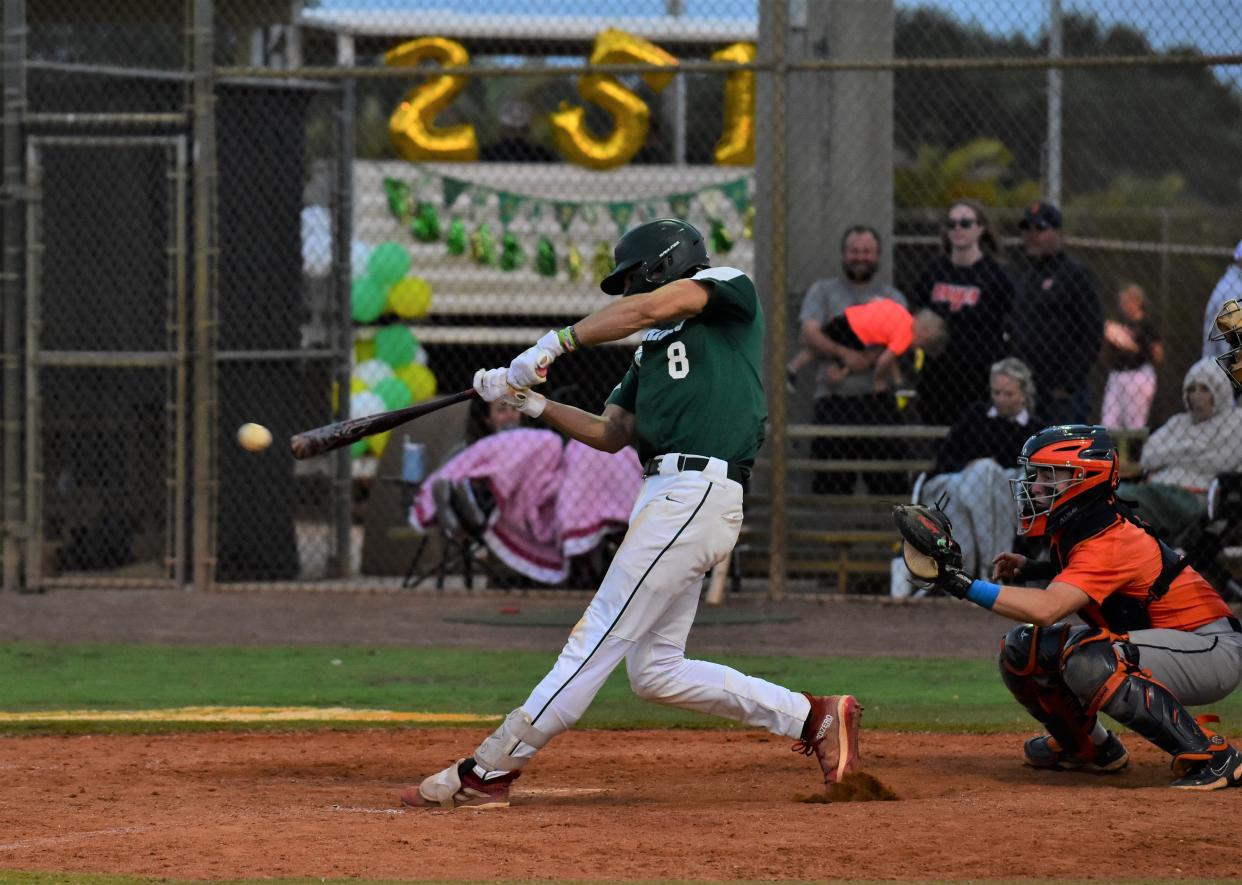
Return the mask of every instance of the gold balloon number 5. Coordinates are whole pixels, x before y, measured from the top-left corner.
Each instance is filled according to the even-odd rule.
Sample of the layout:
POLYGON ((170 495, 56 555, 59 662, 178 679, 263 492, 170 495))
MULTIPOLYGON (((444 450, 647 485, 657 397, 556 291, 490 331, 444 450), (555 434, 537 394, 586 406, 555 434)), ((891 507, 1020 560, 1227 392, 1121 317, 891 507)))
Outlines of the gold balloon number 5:
MULTIPOLYGON (((611 75, 589 74, 578 78, 577 90, 584 100, 601 106, 613 117, 613 131, 604 138, 595 137, 585 125, 585 109, 564 104, 549 117, 554 139, 562 154, 572 162, 594 169, 611 169, 629 162, 645 142, 649 128, 650 111, 645 101, 611 75)), ((610 29, 598 34, 590 59, 590 64, 626 64, 677 65, 677 59, 665 50, 642 38, 614 29, 610 29)), ((641 76, 652 90, 659 93, 671 82, 673 72, 653 72, 641 76)))
MULTIPOLYGON (((472 162, 478 159, 478 145, 474 127, 468 123, 441 128, 434 125, 435 117, 447 107, 466 84, 468 78, 458 75, 440 75, 412 89, 389 118, 389 138, 400 155, 410 161, 430 160, 472 162)), ((392 66, 415 66, 427 59, 447 66, 466 66, 469 62, 469 53, 460 43, 444 37, 424 37, 401 44, 385 54, 385 64, 392 66)))

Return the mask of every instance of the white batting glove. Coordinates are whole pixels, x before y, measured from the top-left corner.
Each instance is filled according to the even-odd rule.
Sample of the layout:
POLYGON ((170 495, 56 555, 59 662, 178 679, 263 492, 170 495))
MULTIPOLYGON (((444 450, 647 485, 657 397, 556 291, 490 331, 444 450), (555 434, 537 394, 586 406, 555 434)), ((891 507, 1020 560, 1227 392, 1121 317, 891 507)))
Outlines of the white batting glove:
POLYGON ((498 400, 502 401, 528 416, 536 418, 542 414, 546 405, 546 398, 542 395, 526 389, 515 389, 507 382, 508 368, 498 368, 489 370, 479 369, 473 378, 473 385, 480 398, 489 403, 498 400))
POLYGON ((535 345, 520 354, 513 360, 508 369, 508 384, 515 389, 527 389, 546 381, 547 371, 552 362, 565 351, 557 331, 549 331, 538 340, 535 345))

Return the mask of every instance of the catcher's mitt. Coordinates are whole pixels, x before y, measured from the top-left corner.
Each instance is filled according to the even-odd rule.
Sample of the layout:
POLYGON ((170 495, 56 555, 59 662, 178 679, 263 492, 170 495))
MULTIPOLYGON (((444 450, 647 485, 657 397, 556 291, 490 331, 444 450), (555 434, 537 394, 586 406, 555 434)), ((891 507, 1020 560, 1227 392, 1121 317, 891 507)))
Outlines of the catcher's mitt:
POLYGON ((915 578, 934 583, 954 573, 959 573, 962 565, 962 555, 960 545, 952 538, 952 525, 943 510, 921 505, 898 505, 893 507, 893 521, 903 537, 903 558, 907 568, 915 578))

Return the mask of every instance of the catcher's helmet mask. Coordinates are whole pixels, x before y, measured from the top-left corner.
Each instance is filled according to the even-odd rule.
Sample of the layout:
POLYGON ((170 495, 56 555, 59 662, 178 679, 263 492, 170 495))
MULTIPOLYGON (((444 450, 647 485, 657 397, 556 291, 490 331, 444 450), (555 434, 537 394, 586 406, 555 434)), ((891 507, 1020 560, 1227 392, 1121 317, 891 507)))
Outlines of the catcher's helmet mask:
POLYGON ((687 277, 711 265, 701 233, 687 222, 677 219, 659 219, 638 226, 621 237, 614 248, 614 270, 600 283, 602 291, 611 295, 630 295, 650 292, 671 281, 687 277))
POLYGON ((1226 353, 1216 357, 1217 363, 1233 383, 1235 390, 1242 389, 1242 307, 1237 300, 1230 300, 1225 302, 1215 318, 1213 328, 1209 336, 1212 341, 1224 341, 1230 346, 1226 353))
POLYGON ((1028 439, 1017 462, 1024 475, 1009 481, 1020 515, 1018 534, 1036 537, 1060 530, 1089 504, 1112 498, 1118 482, 1118 460, 1116 448, 1106 428, 1096 425, 1062 425, 1047 428, 1028 439))

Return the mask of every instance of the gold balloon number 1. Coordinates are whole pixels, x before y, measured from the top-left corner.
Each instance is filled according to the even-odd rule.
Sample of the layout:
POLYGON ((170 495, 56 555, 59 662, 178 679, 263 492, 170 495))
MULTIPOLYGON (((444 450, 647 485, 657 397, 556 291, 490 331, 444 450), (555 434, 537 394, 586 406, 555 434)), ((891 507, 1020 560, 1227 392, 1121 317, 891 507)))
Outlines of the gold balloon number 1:
MULTIPOLYGON (((604 108, 614 120, 611 133, 602 138, 592 134, 585 124, 585 108, 563 104, 548 117, 558 149, 569 161, 593 169, 611 169, 628 163, 643 146, 650 127, 650 109, 643 99, 611 75, 589 74, 578 78, 577 89, 583 100, 604 108)), ((435 118, 467 84, 464 75, 439 75, 411 90, 389 118, 390 139, 400 156, 412 161, 432 160, 470 162, 477 160, 478 150, 474 127, 468 124, 439 128, 434 125, 435 118)), ((715 161, 721 165, 748 165, 754 162, 754 130, 755 76, 753 71, 737 71, 726 76, 723 135, 715 147, 715 161)), ((610 29, 598 34, 590 59, 591 64, 645 64, 670 67, 679 63, 674 56, 651 42, 619 30, 610 29)), ((412 66, 428 60, 451 66, 466 66, 470 57, 463 45, 444 37, 424 37, 402 44, 385 54, 385 64, 412 66)), ((712 60, 752 63, 757 50, 754 43, 737 43, 713 53, 712 60)), ((663 71, 641 75, 650 88, 658 94, 667 87, 675 73, 663 71)))
MULTIPOLYGON (((755 108, 756 78, 753 70, 742 70, 727 75, 725 84, 723 133, 714 150, 715 162, 720 165, 753 165, 755 156, 755 108)), ((748 64, 755 60, 757 48, 755 43, 744 42, 733 44, 712 54, 712 60, 748 64)))

